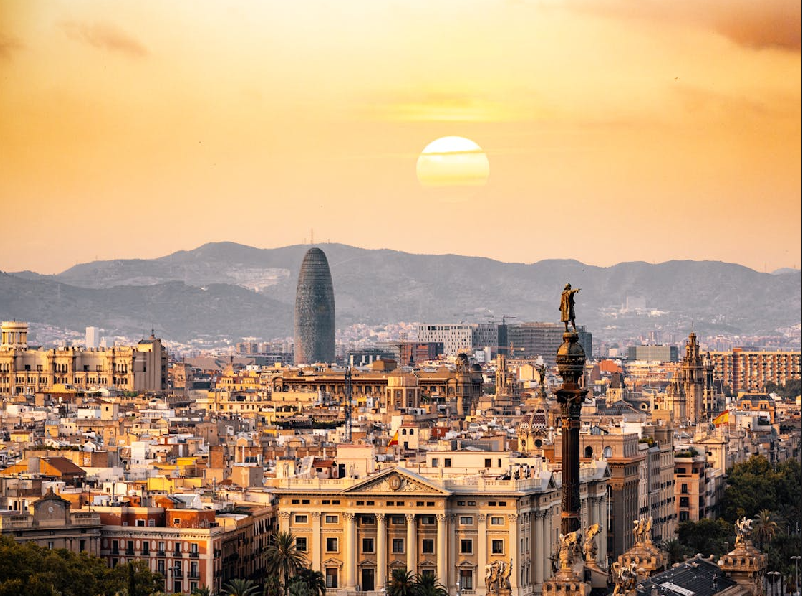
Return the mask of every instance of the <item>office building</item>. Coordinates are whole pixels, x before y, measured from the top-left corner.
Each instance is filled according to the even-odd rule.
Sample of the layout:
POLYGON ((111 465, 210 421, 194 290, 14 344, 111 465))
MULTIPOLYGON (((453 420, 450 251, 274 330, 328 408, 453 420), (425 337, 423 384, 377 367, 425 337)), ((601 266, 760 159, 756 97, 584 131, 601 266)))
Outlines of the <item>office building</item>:
POLYGON ((296 364, 331 363, 335 361, 335 300, 332 279, 326 255, 321 249, 315 247, 308 250, 304 257, 299 273, 295 306, 295 335, 294 358, 296 364))

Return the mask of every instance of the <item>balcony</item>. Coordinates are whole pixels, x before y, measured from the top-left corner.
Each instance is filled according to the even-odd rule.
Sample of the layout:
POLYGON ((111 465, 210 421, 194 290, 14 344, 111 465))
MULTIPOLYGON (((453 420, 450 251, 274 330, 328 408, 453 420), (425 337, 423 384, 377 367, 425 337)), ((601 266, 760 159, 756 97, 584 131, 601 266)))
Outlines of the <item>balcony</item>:
POLYGON ((189 556, 191 558, 199 558, 199 552, 197 551, 190 551, 189 556))
POLYGON ((166 557, 166 552, 163 550, 159 550, 156 552, 156 556, 159 557, 166 557))
POLYGON ((200 573, 196 571, 190 571, 188 574, 188 578, 191 580, 196 579, 200 579, 200 573))

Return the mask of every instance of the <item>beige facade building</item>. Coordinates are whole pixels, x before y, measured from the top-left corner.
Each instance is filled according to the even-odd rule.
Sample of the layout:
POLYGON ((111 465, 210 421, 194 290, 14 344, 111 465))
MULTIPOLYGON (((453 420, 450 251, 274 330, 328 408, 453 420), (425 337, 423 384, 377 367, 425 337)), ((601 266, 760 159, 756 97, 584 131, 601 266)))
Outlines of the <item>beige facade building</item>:
POLYGON ((778 385, 785 385, 789 380, 800 379, 802 354, 798 352, 759 352, 745 351, 739 348, 735 348, 730 352, 714 352, 710 354, 713 367, 713 377, 722 380, 723 384, 731 388, 733 394, 737 395, 739 391, 756 392, 763 392, 767 382, 772 382, 778 385))
MULTIPOLYGON (((279 529, 293 532, 299 550, 306 553, 312 568, 324 574, 329 592, 336 595, 357 591, 378 595, 394 569, 406 568, 414 573, 433 574, 450 593, 486 595, 485 569, 497 560, 511 565, 509 595, 539 594, 543 581, 552 575, 550 559, 558 538, 561 508, 560 475, 545 470, 532 473, 528 478, 503 480, 481 474, 448 476, 442 467, 435 473, 425 475, 395 466, 366 477, 334 479, 308 478, 288 478, 278 481, 275 492, 279 499, 279 529)), ((581 468, 581 493, 584 528, 596 522, 607 528, 607 466, 598 465, 581 468)), ((605 535, 601 535, 599 560, 606 560, 605 535)))
POLYGON ((76 553, 84 552, 96 556, 100 554, 101 521, 98 513, 89 511, 71 511, 71 503, 50 491, 28 506, 28 511, 12 510, 0 511, 0 534, 12 536, 17 542, 33 542, 42 547, 53 549, 66 549, 76 553))
POLYGON ((2 343, 0 347, 0 397, 29 396, 61 386, 84 390, 104 387, 127 391, 165 391, 167 387, 167 352, 160 340, 152 335, 133 346, 122 346, 100 349, 86 349, 73 347, 45 350, 27 348, 27 323, 7 321, 2 323, 2 343))

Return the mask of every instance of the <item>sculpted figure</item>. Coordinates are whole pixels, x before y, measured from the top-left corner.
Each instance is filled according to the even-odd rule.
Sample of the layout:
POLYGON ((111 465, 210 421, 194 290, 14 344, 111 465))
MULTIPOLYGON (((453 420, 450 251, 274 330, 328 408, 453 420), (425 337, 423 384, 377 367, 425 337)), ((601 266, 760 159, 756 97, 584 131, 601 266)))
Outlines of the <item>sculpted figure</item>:
POLYGON ((614 596, 618 596, 626 594, 633 589, 637 582, 637 576, 636 563, 632 562, 627 566, 623 566, 618 562, 614 562, 612 566, 613 578, 615 585, 614 596))
POLYGON ((576 331, 575 318, 574 294, 580 291, 580 288, 572 289, 571 283, 567 283, 561 296, 561 303, 559 309, 561 312, 561 320, 565 325, 565 331, 568 332, 568 323, 570 322, 574 331, 576 331))
POLYGON ((645 521, 642 538, 646 544, 651 544, 652 540, 651 539, 651 532, 653 519, 650 515, 648 518, 645 518, 645 521))
POLYGON ((498 580, 501 570, 500 566, 498 561, 495 561, 491 564, 486 565, 486 573, 485 578, 486 590, 489 595, 498 580))
POLYGON ((503 567, 500 580, 500 588, 507 589, 511 589, 510 576, 512 572, 513 566, 513 562, 511 558, 509 564, 501 563, 503 567))
POLYGON ((560 534, 559 536, 560 544, 558 556, 560 564, 560 569, 569 569, 573 566, 574 555, 578 545, 578 532, 576 531, 566 535, 560 534))
POLYGON ((595 542, 595 536, 600 533, 601 529, 599 523, 591 525, 586 531, 583 546, 583 550, 586 562, 591 563, 595 563, 598 550, 598 548, 595 542))
POLYGON ((744 544, 750 539, 752 531, 752 519, 744 517, 736 521, 735 525, 736 531, 736 545, 744 544))

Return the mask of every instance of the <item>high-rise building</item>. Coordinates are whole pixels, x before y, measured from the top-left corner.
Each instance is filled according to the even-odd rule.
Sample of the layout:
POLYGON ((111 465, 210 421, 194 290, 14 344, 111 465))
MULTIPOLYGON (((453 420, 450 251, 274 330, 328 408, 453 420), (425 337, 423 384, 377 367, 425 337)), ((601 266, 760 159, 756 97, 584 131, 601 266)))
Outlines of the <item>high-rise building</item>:
POLYGON ((765 352, 749 351, 739 348, 735 348, 730 352, 714 352, 710 354, 714 380, 722 380, 724 385, 728 386, 736 396, 739 391, 764 391, 767 382, 771 382, 777 385, 784 385, 792 379, 799 379, 800 375, 802 355, 798 352, 765 352))
POLYGON ((332 363, 335 358, 335 303, 332 279, 326 255, 321 249, 314 247, 307 251, 301 266, 298 279, 295 308, 295 338, 294 359, 296 364, 309 364, 319 362, 332 363))
MULTIPOLYGON (((565 330, 563 325, 558 323, 534 322, 528 322, 520 324, 507 325, 507 341, 510 348, 510 357, 535 358, 540 355, 549 366, 553 366, 556 362, 557 349, 562 345, 565 330)), ((592 354, 592 334, 586 331, 585 327, 578 327, 579 343, 587 355, 592 354)))
POLYGON ((100 328, 93 326, 88 326, 85 330, 85 343, 87 348, 92 349, 100 347, 100 328))
POLYGON ((677 346, 673 345, 641 345, 637 346, 627 346, 627 360, 639 360, 651 362, 677 362, 679 358, 679 350, 677 346))

